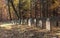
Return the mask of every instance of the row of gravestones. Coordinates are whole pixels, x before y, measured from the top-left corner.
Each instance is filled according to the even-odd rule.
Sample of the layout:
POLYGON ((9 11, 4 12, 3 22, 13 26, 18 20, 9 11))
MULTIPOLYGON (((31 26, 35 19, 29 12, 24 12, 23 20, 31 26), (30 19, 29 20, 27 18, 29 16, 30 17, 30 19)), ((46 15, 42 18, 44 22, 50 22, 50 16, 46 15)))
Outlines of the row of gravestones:
MULTIPOLYGON (((40 27, 41 28, 46 28, 48 30, 52 29, 51 28, 51 26, 56 26, 57 24, 56 25, 57 22, 55 21, 50 21, 50 19, 48 17, 47 19, 43 21, 44 20, 37 20, 35 19, 31 20, 33 19, 28 19, 28 21, 27 23, 27 19, 21 20, 21 25, 22 23, 24 25, 33 26, 34 25, 35 26, 36 25, 40 27), (37 22, 37 23, 36 24, 36 22, 37 22)), ((19 23, 20 21, 19 20, 10 21, 14 24, 17 23, 19 23)), ((59 22, 58 20, 58 25, 60 25, 60 21, 59 22)))
MULTIPOLYGON (((36 19, 30 20, 32 19, 28 19, 28 26, 34 26, 32 25, 36 26, 36 25, 40 27, 40 28, 44 28, 44 27, 48 30, 50 30, 50 23, 49 18, 47 18, 46 23, 44 22, 43 24, 43 22, 42 20, 38 20, 38 23, 36 19), (44 25, 44 23, 46 24, 44 25), (32 21, 33 21, 33 22, 32 23, 32 21), (36 24, 36 22, 37 22, 37 23, 36 24)), ((21 24, 26 24, 27 22, 27 20, 23 20, 25 21, 21 20, 21 24)))

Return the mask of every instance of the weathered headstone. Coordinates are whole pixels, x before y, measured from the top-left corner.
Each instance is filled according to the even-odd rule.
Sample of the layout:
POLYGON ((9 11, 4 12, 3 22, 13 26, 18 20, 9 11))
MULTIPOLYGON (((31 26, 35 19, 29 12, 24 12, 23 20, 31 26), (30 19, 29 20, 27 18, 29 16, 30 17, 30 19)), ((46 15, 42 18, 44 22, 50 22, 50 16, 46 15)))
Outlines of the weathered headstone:
POLYGON ((36 23, 36 19, 34 19, 35 24, 36 23))
POLYGON ((10 22, 13 24, 15 24, 13 20, 10 22))
POLYGON ((39 20, 39 25, 42 29, 42 20, 39 20))
POLYGON ((24 24, 27 24, 27 19, 25 19, 24 22, 24 24))
POLYGON ((23 21, 21 19, 21 24, 23 24, 23 21))
POLYGON ((46 23, 46 29, 50 31, 50 23, 49 18, 47 18, 46 23))
POLYGON ((36 19, 34 19, 34 25, 36 25, 36 19))

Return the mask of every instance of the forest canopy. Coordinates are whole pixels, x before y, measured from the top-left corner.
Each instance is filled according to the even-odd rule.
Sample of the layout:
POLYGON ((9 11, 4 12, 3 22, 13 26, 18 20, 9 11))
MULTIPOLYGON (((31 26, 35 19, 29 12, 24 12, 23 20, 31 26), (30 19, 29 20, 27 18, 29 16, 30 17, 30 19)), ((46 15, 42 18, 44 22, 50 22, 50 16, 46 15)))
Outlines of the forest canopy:
POLYGON ((9 18, 14 18, 15 19, 15 17, 18 17, 18 18, 33 17, 35 18, 35 16, 40 16, 40 13, 43 14, 42 16, 45 15, 45 16, 49 16, 47 15, 47 10, 49 15, 50 14, 51 17, 51 14, 50 13, 56 14, 52 12, 55 11, 55 9, 57 9, 59 7, 60 2, 58 0, 45 0, 45 2, 41 0, 39 1, 39 0, 36 0, 36 1, 35 0, 0 0, 0 3, 1 1, 4 1, 4 2, 2 2, 2 4, 0 4, 1 5, 0 8, 2 7, 2 8, 5 8, 6 9, 7 7, 8 11, 10 12, 8 14, 9 14, 9 18), (42 11, 44 11, 43 13, 42 11), (8 2, 6 3, 6 2, 8 2), (41 9, 43 9, 41 10, 41 9), (38 12, 40 12, 38 13, 38 12), (35 14, 37 14, 35 15, 35 14), (47 7, 47 8, 46 8, 47 7), (46 9, 46 10, 45 9, 46 9), (45 11, 44 10, 45 10, 45 11), (52 10, 52 11, 51 11, 52 10), (45 14, 46 14, 46 15, 45 14), (32 15, 32 16, 31 16, 32 15))

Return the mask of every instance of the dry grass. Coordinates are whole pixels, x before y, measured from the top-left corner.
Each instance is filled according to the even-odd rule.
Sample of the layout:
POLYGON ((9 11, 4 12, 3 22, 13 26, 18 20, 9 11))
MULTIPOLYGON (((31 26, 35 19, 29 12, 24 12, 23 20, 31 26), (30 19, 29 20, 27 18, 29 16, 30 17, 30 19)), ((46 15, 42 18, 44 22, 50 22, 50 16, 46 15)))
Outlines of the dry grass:
POLYGON ((33 26, 24 25, 20 25, 8 24, 2 24, 4 25, 0 25, 0 29, 1 28, 8 30, 17 29, 18 30, 25 31, 34 30, 36 32, 47 32, 47 30, 45 29, 41 30, 43 29, 33 26))
MULTIPOLYGON (((28 25, 7 25, 7 26, 6 25, 0 26, 0 36, 1 36, 1 38, 3 38, 6 37, 7 34, 7 37, 9 38, 9 37, 12 37, 13 38, 14 37, 14 38, 20 38, 20 37, 23 38, 23 35, 25 37, 25 35, 28 37, 30 37, 31 34, 35 37, 36 34, 36 37, 39 37, 40 38, 41 33, 47 33, 48 35, 58 35, 58 33, 56 33, 57 29, 60 30, 60 28, 53 27, 52 30, 54 30, 52 32, 48 33, 49 31, 45 29, 42 29, 35 26, 28 26, 28 25), (22 37, 21 34, 22 34, 22 37), (17 35, 17 36, 14 36, 17 35), (26 34, 26 33, 28 33, 26 34), (14 34, 16 34, 14 35, 14 34), (29 34, 27 35, 27 34, 29 34), (3 35, 5 35, 3 36, 3 35), (24 34, 25 34, 25 35, 24 34), (39 35, 40 34, 40 35, 39 35), (13 36, 13 37, 12 36, 13 36), (18 37, 17 37, 18 36, 18 37)), ((60 34, 59 34, 60 35, 60 34)))

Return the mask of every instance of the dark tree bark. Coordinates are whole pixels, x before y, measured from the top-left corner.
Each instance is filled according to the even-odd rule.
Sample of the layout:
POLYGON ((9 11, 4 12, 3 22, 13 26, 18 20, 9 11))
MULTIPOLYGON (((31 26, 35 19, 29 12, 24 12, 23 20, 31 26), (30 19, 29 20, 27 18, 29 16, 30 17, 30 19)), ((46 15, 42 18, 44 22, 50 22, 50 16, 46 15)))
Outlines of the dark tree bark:
POLYGON ((14 6, 13 1, 13 0, 8 1, 10 2, 12 6, 15 13, 16 16, 17 14, 18 20, 20 18, 17 11, 14 6))
POLYGON ((10 5, 9 0, 8 1, 8 8, 9 12, 10 20, 12 20, 11 15, 10 9, 10 5))

